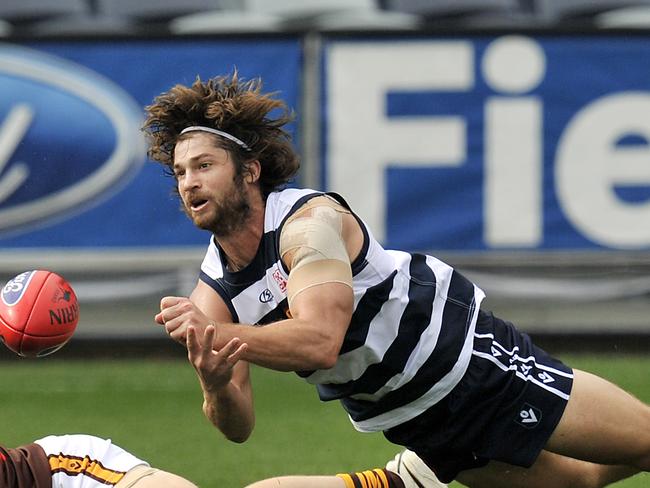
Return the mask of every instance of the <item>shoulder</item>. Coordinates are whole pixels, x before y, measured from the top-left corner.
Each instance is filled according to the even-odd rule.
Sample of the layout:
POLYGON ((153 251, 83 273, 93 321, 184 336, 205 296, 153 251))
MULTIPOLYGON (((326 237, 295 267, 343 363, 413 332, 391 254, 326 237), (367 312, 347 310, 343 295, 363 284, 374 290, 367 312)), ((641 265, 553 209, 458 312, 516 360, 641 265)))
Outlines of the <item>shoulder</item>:
POLYGON ((294 213, 298 209, 307 202, 313 198, 323 194, 323 192, 306 188, 300 189, 296 188, 292 188, 269 194, 265 207, 265 231, 270 231, 282 226, 287 217, 294 213))

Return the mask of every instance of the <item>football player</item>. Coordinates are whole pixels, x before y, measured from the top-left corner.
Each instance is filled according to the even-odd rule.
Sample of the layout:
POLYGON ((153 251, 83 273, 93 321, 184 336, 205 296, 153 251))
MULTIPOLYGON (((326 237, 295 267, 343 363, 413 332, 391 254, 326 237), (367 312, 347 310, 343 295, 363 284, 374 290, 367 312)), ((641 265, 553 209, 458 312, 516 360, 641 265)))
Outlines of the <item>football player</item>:
MULTIPOLYGON (((111 440, 84 434, 52 435, 12 449, 0 446, 0 487, 8 488, 198 488, 195 484, 175 474, 152 467, 146 462, 114 444, 111 440)), ((248 488, 353 488, 362 487, 385 488, 445 488, 430 469, 412 451, 404 451, 387 464, 386 469, 377 469, 333 476, 287 476, 268 479, 254 483, 248 488)))
POLYGON ((28 444, 12 448, 0 447, 0 487, 5 488, 105 488, 109 487, 122 488, 197 488, 195 484, 177 475, 152 467, 145 461, 138 458, 112 443, 111 440, 83 434, 48 436, 28 444))

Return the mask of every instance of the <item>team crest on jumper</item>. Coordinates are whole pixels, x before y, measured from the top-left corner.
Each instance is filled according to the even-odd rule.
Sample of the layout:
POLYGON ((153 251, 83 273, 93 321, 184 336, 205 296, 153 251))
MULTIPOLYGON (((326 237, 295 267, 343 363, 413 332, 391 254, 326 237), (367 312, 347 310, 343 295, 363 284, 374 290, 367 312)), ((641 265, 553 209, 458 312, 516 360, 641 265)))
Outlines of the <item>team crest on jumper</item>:
POLYGON ((272 292, 267 288, 260 293, 259 297, 259 301, 262 303, 268 303, 272 301, 274 297, 272 292))

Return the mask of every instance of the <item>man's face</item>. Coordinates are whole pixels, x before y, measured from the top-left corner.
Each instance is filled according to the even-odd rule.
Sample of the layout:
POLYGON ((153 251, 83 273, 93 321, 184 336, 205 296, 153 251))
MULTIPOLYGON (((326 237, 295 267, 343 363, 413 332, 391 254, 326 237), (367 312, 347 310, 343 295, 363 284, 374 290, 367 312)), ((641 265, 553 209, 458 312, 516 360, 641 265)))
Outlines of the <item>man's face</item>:
POLYGON ((215 147, 215 135, 195 131, 177 143, 174 150, 174 171, 184 211, 197 227, 211 231, 216 237, 226 237, 243 226, 250 213, 249 197, 242 175, 238 175, 230 155, 225 149, 215 147))

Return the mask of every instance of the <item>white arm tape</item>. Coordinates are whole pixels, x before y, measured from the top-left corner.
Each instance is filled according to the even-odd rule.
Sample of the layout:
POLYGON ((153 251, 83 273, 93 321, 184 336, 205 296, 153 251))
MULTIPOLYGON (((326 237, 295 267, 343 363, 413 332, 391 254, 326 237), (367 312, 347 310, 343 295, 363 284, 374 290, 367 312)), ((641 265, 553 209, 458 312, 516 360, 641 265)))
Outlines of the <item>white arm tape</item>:
POLYGON ((341 234, 342 228, 342 215, 331 207, 321 206, 310 209, 310 215, 301 216, 285 224, 280 237, 280 253, 282 257, 288 252, 293 252, 288 283, 288 298, 290 303, 297 294, 316 285, 332 282, 340 282, 352 287, 352 277, 349 257, 341 234))

